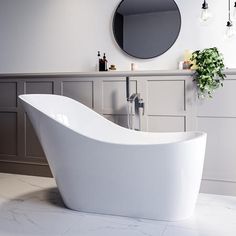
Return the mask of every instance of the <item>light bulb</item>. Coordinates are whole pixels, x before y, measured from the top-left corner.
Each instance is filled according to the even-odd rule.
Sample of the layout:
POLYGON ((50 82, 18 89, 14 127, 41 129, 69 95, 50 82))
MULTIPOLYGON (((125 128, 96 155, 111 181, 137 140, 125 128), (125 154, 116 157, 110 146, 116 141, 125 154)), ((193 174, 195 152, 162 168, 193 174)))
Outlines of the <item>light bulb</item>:
POLYGON ((229 21, 227 23, 226 33, 225 31, 225 37, 229 39, 230 38, 234 37, 236 33, 232 23, 233 22, 229 21))
POLYGON ((210 9, 202 9, 202 11, 200 19, 204 22, 209 20, 212 16, 212 15, 209 10, 210 9))
POLYGON ((201 21, 204 22, 208 21, 212 16, 211 12, 209 10, 208 3, 204 0, 203 4, 202 5, 202 10, 200 18, 201 21))
POLYGON ((233 14, 232 19, 233 17, 233 21, 236 21, 236 2, 235 2, 233 14))

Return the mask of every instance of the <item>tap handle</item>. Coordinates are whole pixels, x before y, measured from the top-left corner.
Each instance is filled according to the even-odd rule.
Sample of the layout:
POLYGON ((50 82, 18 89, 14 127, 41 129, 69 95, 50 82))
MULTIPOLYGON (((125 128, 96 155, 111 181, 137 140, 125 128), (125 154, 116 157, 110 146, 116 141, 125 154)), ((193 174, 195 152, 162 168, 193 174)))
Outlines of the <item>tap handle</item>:
POLYGON ((145 107, 143 99, 139 99, 139 102, 138 107, 143 109, 143 111, 142 115, 144 115, 144 109, 145 107))

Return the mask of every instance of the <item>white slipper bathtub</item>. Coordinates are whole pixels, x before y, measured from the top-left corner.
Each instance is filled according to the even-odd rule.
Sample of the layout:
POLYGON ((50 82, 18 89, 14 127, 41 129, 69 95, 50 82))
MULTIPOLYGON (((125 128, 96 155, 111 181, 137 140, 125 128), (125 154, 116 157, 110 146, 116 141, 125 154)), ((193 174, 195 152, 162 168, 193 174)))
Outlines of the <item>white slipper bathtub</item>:
POLYGON ((65 204, 70 209, 87 212, 116 215, 151 219, 175 221, 187 218, 193 213, 200 186, 205 152, 206 134, 201 132, 173 133, 150 133, 134 131, 121 127, 109 121, 90 109, 78 102, 66 97, 55 95, 42 95, 23 95, 19 96, 39 138, 65 204))

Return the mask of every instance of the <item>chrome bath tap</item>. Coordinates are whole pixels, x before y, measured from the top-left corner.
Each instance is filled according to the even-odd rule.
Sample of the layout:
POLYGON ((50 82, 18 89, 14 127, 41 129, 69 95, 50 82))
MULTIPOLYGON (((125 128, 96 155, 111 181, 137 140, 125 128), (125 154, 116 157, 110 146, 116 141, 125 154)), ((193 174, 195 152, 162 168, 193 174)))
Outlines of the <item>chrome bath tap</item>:
POLYGON ((130 82, 129 77, 126 77, 126 89, 127 107, 127 118, 128 128, 130 129, 142 131, 142 117, 144 114, 144 102, 141 98, 139 93, 134 93, 130 95, 130 82))

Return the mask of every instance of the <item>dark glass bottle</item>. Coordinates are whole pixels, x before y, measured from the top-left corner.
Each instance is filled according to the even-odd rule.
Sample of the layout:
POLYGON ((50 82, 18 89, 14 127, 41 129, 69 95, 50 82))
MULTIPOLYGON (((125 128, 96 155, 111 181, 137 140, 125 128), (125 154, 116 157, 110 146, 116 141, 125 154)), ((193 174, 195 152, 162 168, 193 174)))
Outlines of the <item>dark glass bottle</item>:
POLYGON ((97 55, 98 57, 98 61, 97 70, 100 71, 101 71, 100 65, 101 55, 99 50, 97 55))
POLYGON ((105 53, 104 54, 103 59, 104 67, 104 71, 108 71, 108 61, 107 61, 105 53))

